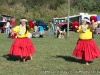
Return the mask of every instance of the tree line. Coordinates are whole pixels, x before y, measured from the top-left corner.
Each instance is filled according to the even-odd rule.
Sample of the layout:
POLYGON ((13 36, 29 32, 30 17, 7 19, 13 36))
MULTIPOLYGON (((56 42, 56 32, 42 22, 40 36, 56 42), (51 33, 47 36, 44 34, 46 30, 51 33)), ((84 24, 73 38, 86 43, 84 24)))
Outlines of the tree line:
MULTIPOLYGON (((22 17, 26 17, 28 19, 41 19, 46 21, 47 22, 48 22, 54 18, 55 17, 63 17, 67 16, 68 10, 68 0, 0 0, 0 14, 8 14, 16 17, 17 21, 18 20, 22 17)), ((99 14, 100 8, 100 1, 98 0, 70 0, 70 15, 79 14, 77 13, 84 12, 98 14, 99 14)))

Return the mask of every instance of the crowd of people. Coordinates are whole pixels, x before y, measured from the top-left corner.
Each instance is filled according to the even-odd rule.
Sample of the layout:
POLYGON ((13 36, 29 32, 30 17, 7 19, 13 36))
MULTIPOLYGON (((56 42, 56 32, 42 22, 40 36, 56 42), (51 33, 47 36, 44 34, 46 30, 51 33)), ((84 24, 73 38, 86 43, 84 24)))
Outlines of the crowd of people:
MULTIPOLYGON (((72 27, 75 32, 79 33, 79 37, 77 38, 79 38, 76 45, 74 50, 72 54, 72 56, 74 56, 82 59, 83 60, 83 64, 84 62, 87 66, 88 65, 90 64, 88 62, 93 59, 98 58, 100 56, 100 52, 98 47, 94 40, 93 41, 94 36, 93 35, 98 25, 97 22, 97 17, 95 16, 91 16, 90 19, 90 21, 86 16, 83 20, 82 18, 82 22, 80 26, 79 24, 80 23, 76 21, 72 23, 72 27)), ((64 38, 64 30, 62 31, 59 25, 56 25, 56 32, 57 38, 64 38)), ((50 25, 51 25, 49 34, 48 34, 50 37, 52 31, 54 34, 54 31, 55 33, 53 24, 50 20, 50 25)))
POLYGON ((8 35, 8 39, 10 36, 10 32, 11 28, 15 26, 16 25, 16 21, 14 17, 10 17, 9 19, 5 20, 4 19, 2 20, 7 22, 5 23, 3 29, 6 31, 4 32, 8 35))
POLYGON ((32 58, 31 54, 34 54, 36 51, 34 45, 31 40, 30 38, 34 38, 32 37, 37 38, 43 38, 44 30, 45 29, 41 26, 36 26, 35 23, 36 25, 36 20, 33 21, 31 20, 28 21, 28 20, 24 18, 20 18, 22 19, 18 22, 21 24, 17 25, 16 23, 13 23, 9 20, 8 19, 5 25, 4 24, 5 32, 8 36, 8 38, 16 39, 12 42, 9 53, 7 53, 11 56, 16 56, 17 57, 17 61, 21 61, 26 62, 28 60, 32 60, 32 58))
MULTIPOLYGON (((63 31, 57 23, 56 26, 54 25, 52 21, 50 21, 49 24, 49 31, 48 36, 50 36, 53 32, 54 36, 56 36, 58 38, 65 38, 65 33, 64 35, 65 31, 64 29, 63 31)), ((16 34, 12 35, 11 34, 11 29, 17 25, 16 20, 14 17, 12 17, 8 20, 6 20, 6 23, 5 23, 3 28, 4 32, 5 33, 6 33, 8 38, 15 38, 16 34)), ((45 32, 44 28, 42 27, 44 26, 36 26, 35 23, 36 25, 36 20, 33 21, 31 20, 34 24, 33 30, 30 32, 29 37, 32 38, 43 38, 43 36, 45 32)), ((30 20, 26 23, 29 24, 30 24, 30 20)))
MULTIPOLYGON (((33 43, 30 38, 34 37, 36 38, 38 37, 43 38, 44 32, 44 28, 41 26, 35 26, 36 21, 29 20, 29 22, 27 19, 23 18, 21 18, 20 23, 19 25, 16 25, 16 22, 14 18, 12 21, 12 22, 7 21, 7 22, 5 26, 6 30, 6 34, 8 34, 8 37, 13 38, 15 38, 15 40, 13 41, 9 51, 9 54, 18 57, 18 61, 21 61, 26 62, 26 60, 32 60, 32 58, 31 54, 37 53, 36 52, 36 51, 33 43), (41 34, 37 36, 38 30, 40 33, 41 34)), ((76 22, 73 22, 72 26, 75 32, 79 33, 79 37, 77 38, 79 38, 75 47, 74 52, 73 50, 72 56, 75 56, 80 58, 87 64, 85 65, 89 65, 88 61, 92 59, 98 58, 100 55, 100 53, 99 49, 97 45, 93 39, 93 33, 95 30, 97 24, 96 21, 97 23, 97 18, 94 16, 92 16, 91 15, 90 20, 87 18, 82 19, 82 23, 80 26, 79 23, 75 21, 76 22)), ((65 38, 64 33, 65 32, 61 30, 59 26, 59 24, 58 26, 57 24, 55 28, 52 21, 50 21, 50 26, 48 35, 49 37, 52 33, 58 38, 65 38), (56 28, 56 32, 55 30, 56 28)))
POLYGON ((50 26, 48 36, 50 36, 52 34, 58 38, 65 38, 65 33, 66 33, 65 29, 62 29, 60 25, 59 25, 57 22, 55 26, 54 24, 51 20, 50 22, 50 26))

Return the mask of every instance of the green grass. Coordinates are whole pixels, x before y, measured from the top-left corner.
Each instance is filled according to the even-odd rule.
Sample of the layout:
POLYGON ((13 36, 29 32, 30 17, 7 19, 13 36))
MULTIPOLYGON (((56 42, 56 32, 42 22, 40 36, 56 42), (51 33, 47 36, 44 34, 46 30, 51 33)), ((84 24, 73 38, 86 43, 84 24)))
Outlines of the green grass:
MULTIPOLYGON (((80 63, 81 60, 77 58, 73 57, 72 58, 72 53, 76 44, 78 37, 78 33, 77 33, 70 31, 69 36, 69 38, 63 39, 58 39, 53 36, 54 35, 48 36, 47 35, 48 32, 46 31, 45 35, 44 33, 44 38, 34 38, 30 39, 32 40, 34 44, 36 49, 36 53, 32 55, 33 59, 32 61, 27 61, 26 63, 13 61, 7 60, 8 56, 5 56, 8 54, 10 46, 14 39, 6 38, 8 36, 4 33, 0 33, 0 75, 100 75, 100 58, 95 59, 89 66, 80 63)), ((94 39, 97 44, 100 50, 100 34, 97 35, 96 34, 94 39)))

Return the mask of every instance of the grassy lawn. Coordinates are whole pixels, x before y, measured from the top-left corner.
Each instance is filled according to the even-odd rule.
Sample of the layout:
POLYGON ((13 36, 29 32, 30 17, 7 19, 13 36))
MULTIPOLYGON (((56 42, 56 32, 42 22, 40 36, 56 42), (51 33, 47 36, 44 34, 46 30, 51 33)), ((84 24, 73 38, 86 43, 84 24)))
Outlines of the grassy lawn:
MULTIPOLYGON (((78 37, 78 33, 77 33, 70 31, 69 36, 69 38, 63 39, 58 39, 53 36, 54 35, 48 36, 47 35, 48 31, 46 31, 45 35, 44 33, 44 38, 34 38, 30 39, 32 40, 34 44, 36 49, 36 53, 32 55, 33 59, 32 61, 27 61, 26 63, 13 61, 9 60, 7 55, 9 51, 10 46, 12 42, 14 39, 7 38, 7 35, 4 33, 0 33, 0 75, 100 75, 100 58, 98 58, 92 61, 88 66, 84 64, 81 64, 81 59, 80 59, 73 57, 72 58, 72 53, 76 44, 78 37)), ((100 34, 96 35, 94 35, 95 37, 94 39, 97 44, 100 50, 100 34)))

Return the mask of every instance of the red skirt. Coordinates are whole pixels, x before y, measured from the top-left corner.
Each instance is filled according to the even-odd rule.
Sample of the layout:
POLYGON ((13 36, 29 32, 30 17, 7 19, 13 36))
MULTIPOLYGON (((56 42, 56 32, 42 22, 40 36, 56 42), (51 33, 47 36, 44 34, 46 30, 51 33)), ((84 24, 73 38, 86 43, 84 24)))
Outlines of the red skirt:
POLYGON ((26 38, 16 38, 12 44, 9 52, 10 55, 21 56, 31 56, 29 55, 35 53, 35 49, 33 44, 31 40, 29 38, 25 37, 26 38))
POLYGON ((84 60, 88 60, 86 61, 99 57, 100 56, 100 52, 98 46, 96 44, 93 39, 85 40, 79 39, 75 48, 72 55, 83 59, 84 60))

